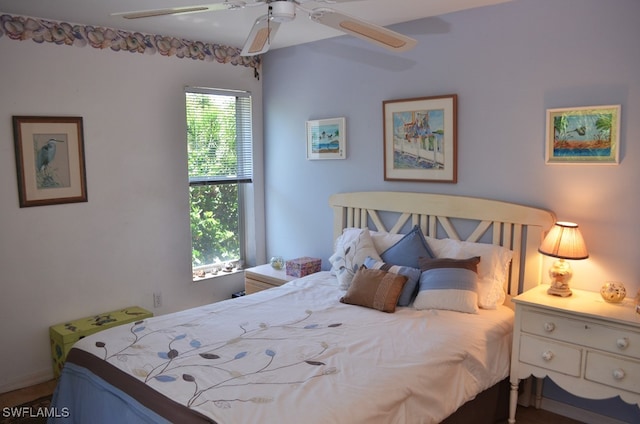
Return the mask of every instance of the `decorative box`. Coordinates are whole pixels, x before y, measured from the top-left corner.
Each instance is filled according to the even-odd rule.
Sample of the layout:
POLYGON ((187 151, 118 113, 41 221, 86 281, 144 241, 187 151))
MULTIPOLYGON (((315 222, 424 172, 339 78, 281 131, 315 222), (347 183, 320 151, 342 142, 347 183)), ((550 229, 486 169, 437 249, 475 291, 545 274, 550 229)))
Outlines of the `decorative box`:
POLYGON ((286 261, 286 275, 297 277, 301 277, 321 271, 321 259, 309 257, 302 257, 300 258, 294 259, 286 261))
POLYGON ((87 336, 108 328, 152 317, 153 313, 136 306, 126 308, 98 315, 79 319, 72 321, 51 326, 49 330, 53 365, 54 377, 59 377, 67 355, 75 342, 87 336))

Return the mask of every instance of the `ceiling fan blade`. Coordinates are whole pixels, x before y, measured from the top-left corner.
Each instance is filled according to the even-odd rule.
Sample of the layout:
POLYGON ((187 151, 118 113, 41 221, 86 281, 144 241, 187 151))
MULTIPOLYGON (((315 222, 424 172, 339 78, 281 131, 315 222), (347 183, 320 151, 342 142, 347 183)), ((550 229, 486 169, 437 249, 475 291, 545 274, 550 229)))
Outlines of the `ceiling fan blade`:
MULTIPOLYGON (((126 19, 136 19, 160 16, 210 11, 226 10, 233 9, 239 9, 245 7, 247 2, 238 0, 222 0, 217 3, 191 6, 162 9, 136 11, 130 12, 114 13, 110 16, 121 16, 126 19)), ((260 1, 259 4, 264 4, 264 1, 260 1)), ((257 2, 251 2, 252 4, 257 2)))
POLYGON ((316 8, 311 11, 310 18, 314 21, 341 31, 391 50, 396 51, 404 51, 412 49, 418 42, 414 39, 385 28, 328 8, 316 8))
POLYGON ((352 2, 359 1, 363 1, 361 0, 296 0, 297 3, 302 4, 306 3, 307 2, 321 3, 326 4, 335 4, 352 2))
POLYGON ((268 51, 271 42, 280 25, 279 22, 269 19, 269 15, 263 15, 256 19, 241 52, 241 56, 252 56, 262 54, 268 51))

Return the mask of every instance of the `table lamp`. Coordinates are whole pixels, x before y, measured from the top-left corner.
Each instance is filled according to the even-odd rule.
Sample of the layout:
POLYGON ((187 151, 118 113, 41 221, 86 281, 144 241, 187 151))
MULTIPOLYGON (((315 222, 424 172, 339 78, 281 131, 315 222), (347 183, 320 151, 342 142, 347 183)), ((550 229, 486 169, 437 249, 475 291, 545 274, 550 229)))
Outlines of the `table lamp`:
POLYGON ((572 275, 570 264, 564 260, 578 260, 585 259, 589 257, 585 243, 577 224, 570 222, 556 222, 545 237, 538 250, 541 253, 548 256, 558 258, 550 269, 549 274, 552 279, 547 294, 565 297, 573 295, 568 283, 572 275))

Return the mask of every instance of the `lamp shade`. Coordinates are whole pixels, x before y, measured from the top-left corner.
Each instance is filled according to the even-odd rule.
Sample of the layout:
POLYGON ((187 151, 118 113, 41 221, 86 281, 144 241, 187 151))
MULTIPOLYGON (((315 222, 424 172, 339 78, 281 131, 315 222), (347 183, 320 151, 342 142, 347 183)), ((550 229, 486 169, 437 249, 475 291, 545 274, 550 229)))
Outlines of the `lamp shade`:
POLYGON ((545 237, 538 250, 542 254, 556 258, 574 260, 587 259, 589 255, 583 238, 577 224, 570 222, 556 222, 545 237))

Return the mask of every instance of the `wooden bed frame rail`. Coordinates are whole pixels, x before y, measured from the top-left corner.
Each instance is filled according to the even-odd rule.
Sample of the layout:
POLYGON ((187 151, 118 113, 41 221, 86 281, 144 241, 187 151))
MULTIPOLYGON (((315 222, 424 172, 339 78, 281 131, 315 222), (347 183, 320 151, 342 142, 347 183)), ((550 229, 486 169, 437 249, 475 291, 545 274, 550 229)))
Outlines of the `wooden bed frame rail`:
POLYGON ((485 242, 506 247, 514 251, 509 281, 505 282, 505 290, 508 296, 514 296, 541 283, 542 272, 542 256, 537 250, 544 234, 556 221, 555 215, 547 210, 512 203, 472 197, 424 193, 398 192, 354 192, 333 194, 328 201, 334 212, 334 240, 348 227, 362 228, 395 234, 400 232, 410 224, 411 228, 417 224, 425 235, 435 238, 449 238, 474 242, 485 242), (381 215, 390 211, 396 220, 387 229, 381 215), (458 228, 476 225, 472 232, 463 239, 459 234, 458 228))

